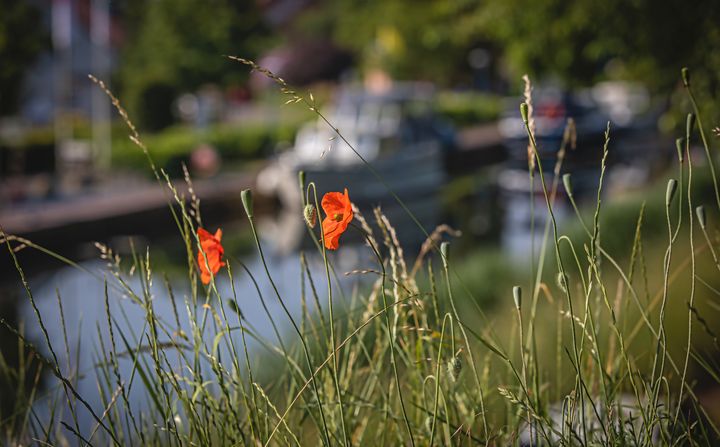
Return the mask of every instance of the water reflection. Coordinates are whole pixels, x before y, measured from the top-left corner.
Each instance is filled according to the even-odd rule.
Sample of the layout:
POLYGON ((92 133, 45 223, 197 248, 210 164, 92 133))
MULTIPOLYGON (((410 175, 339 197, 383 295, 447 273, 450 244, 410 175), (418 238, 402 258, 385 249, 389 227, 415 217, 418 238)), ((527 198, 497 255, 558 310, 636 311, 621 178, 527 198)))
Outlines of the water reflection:
MULTIPOLYGON (((124 381, 136 381, 131 385, 126 385, 129 400, 134 411, 148 411, 152 405, 148 393, 138 378, 131 376, 134 361, 124 345, 123 336, 131 347, 148 346, 148 330, 145 310, 123 292, 107 269, 104 260, 82 262, 81 267, 97 274, 97 277, 73 267, 66 267, 36 276, 30 282, 37 305, 54 349, 60 358, 61 368, 65 375, 80 374, 77 390, 97 412, 103 412, 103 404, 94 367, 103 360, 111 346, 105 302, 105 287, 102 278, 108 277, 108 305, 113 321, 117 349, 120 373, 124 381), (57 297, 61 297, 65 320, 64 333, 57 297), (63 341, 66 336, 69 344, 67 354, 63 341)), ((280 345, 268 315, 272 315, 284 344, 292 347, 297 339, 296 334, 289 332, 290 324, 257 256, 248 255, 238 260, 230 259, 239 308, 251 335, 246 338, 253 368, 263 370, 261 363, 277 353, 268 347, 280 345), (241 261, 253 275, 255 281, 241 268, 241 261), (264 308, 259 293, 264 299, 264 308)), ((187 279, 180 275, 170 278, 174 304, 163 278, 155 274, 150 288, 155 316, 171 329, 166 332, 159 330, 159 343, 169 342, 172 336, 177 340, 179 330, 192 334, 190 312, 194 321, 202 321, 204 295, 195 306, 190 303, 191 290, 187 279)), ((279 293, 294 319, 299 322, 302 309, 301 291, 307 291, 307 304, 310 309, 316 308, 298 253, 291 255, 274 255, 270 253, 266 259, 279 293)), ((348 311, 347 291, 361 280, 359 276, 346 276, 342 274, 361 265, 372 266, 367 248, 360 246, 345 246, 342 251, 332 254, 336 274, 332 282, 338 312, 348 311)), ((238 316, 231 311, 227 301, 234 296, 228 275, 224 271, 216 282, 236 346, 242 350, 238 316)), ((307 265, 318 295, 317 301, 324 312, 327 305, 327 287, 322 259, 317 253, 307 255, 307 265)), ((27 337, 49 354, 29 300, 18 300, 17 319, 28 323, 26 329, 27 337)), ((52 392, 34 404, 41 419, 48 420, 53 391, 58 391, 59 382, 48 374, 46 389, 52 392)), ((212 352, 215 335, 224 329, 209 314, 202 340, 208 352, 212 352)), ((218 347, 217 356, 228 369, 233 369, 229 346, 222 343, 218 347)), ((124 278, 135 293, 142 297, 142 285, 138 271, 124 278)), ((184 364, 177 351, 165 351, 167 358, 173 370, 184 364)), ((81 429, 85 432, 94 427, 94 420, 81 409, 81 429)), ((192 335, 180 343, 187 347, 185 354, 192 358, 192 335)), ((152 359, 147 352, 138 357, 152 370, 152 359)), ((220 313, 217 299, 213 296, 210 301, 215 310, 220 313)))

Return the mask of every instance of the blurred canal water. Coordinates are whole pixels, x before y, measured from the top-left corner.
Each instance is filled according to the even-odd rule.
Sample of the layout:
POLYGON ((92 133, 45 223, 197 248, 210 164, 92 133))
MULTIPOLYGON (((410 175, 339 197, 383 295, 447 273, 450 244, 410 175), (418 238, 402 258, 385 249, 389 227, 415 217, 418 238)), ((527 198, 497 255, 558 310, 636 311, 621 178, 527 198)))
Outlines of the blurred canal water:
MULTIPOLYGON (((29 280, 33 296, 65 375, 79 374, 77 390, 95 410, 101 412, 103 405, 98 388, 98 378, 94 369, 110 348, 110 344, 103 278, 107 278, 109 310, 113 320, 118 353, 120 372, 124 380, 130 380, 133 363, 121 341, 120 330, 127 337, 131 346, 148 345, 145 310, 118 287, 118 282, 109 272, 105 261, 97 259, 83 262, 79 265, 94 275, 70 265, 34 275, 29 280), (62 302, 65 320, 64 332, 58 305, 58 294, 62 302), (65 354, 65 336, 68 340, 69 360, 65 354)), ((297 338, 257 255, 247 253, 238 259, 226 252, 232 267, 237 305, 250 332, 246 337, 251 360, 257 377, 267 372, 277 353, 268 347, 280 344, 267 314, 273 317, 285 346, 293 346, 297 338), (252 274, 253 278, 241 267, 242 262, 252 274)), ((185 354, 192 355, 192 330, 189 313, 198 321, 202 321, 205 288, 201 286, 197 305, 190 303, 191 290, 187 275, 182 273, 182 268, 172 268, 173 273, 169 278, 175 302, 174 306, 163 277, 162 267, 155 267, 150 288, 155 316, 176 331, 175 308, 182 331, 191 338, 185 340, 177 339, 190 350, 185 354)), ((312 314, 316 314, 316 303, 298 252, 280 254, 270 246, 266 246, 266 261, 280 295, 299 326, 302 310, 302 292, 312 314)), ((369 277, 344 274, 359 267, 376 268, 370 249, 361 245, 348 245, 330 255, 335 268, 332 278, 337 313, 350 312, 350 291, 369 277)), ((50 354, 31 304, 17 280, 2 289, 5 305, 0 310, 9 321, 22 324, 26 336, 49 358, 50 354)), ((224 269, 216 280, 237 349, 242 346, 238 317, 227 303, 234 298, 231 283, 224 269)), ((311 252, 306 255, 307 265, 323 312, 327 312, 327 284, 321 255, 311 252)), ((48 418, 60 383, 51 374, 46 374, 43 388, 35 405, 35 410, 41 419, 48 418)), ((136 378, 137 383, 130 389, 129 398, 134 409, 148 410, 152 404, 142 383, 136 378)), ((209 314, 202 342, 211 352, 216 334, 223 330, 209 314)), ((142 286, 138 271, 123 277, 138 296, 142 296, 142 286)), ((218 354, 227 368, 232 370, 231 356, 227 346, 221 342, 218 354)), ((94 421, 84 409, 79 411, 82 429, 92 429, 94 421)), ((14 337, 7 337, 0 345, 3 351, 17 349, 14 337)), ((180 367, 179 352, 166 352, 173 367, 180 367)), ((169 247, 150 247, 151 262, 155 253, 169 247)), ((210 301, 219 313, 217 298, 212 295, 210 301)), ((170 341, 167 334, 160 333, 160 342, 170 341)), ((152 365, 149 353, 144 353, 145 360, 152 365)))

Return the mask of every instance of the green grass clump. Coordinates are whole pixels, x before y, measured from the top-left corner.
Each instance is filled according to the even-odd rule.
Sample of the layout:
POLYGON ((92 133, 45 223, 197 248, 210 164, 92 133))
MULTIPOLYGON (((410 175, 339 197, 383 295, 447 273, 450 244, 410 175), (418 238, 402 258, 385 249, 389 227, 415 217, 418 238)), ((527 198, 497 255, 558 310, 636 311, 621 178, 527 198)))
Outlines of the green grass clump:
MULTIPOLYGON (((299 255, 303 274, 292 297, 280 294, 274 273, 268 268, 253 211, 251 191, 243 191, 242 200, 262 267, 253 272, 227 251, 224 268, 216 276, 231 285, 231 294, 221 293, 215 278, 205 287, 198 282, 198 228, 202 226, 199 201, 185 202, 152 156, 117 101, 113 99, 158 181, 167 187, 177 203, 170 207, 182 240, 187 277, 178 296, 179 284, 163 283, 174 309, 172 318, 158 316, 153 298, 154 262, 149 251, 135 251, 123 261, 107 247, 99 246, 108 266, 104 273, 106 326, 98 329, 98 360, 92 371, 77 371, 62 356, 64 342, 50 339, 20 264, 16 265, 50 356, 38 359, 58 379, 49 393, 52 404, 49 418, 38 415, 26 390, 22 389, 26 426, 6 418, 1 421, 6 444, 24 445, 35 439, 48 444, 181 445, 717 445, 720 432, 702 393, 720 380, 716 319, 719 271, 716 212, 720 210, 713 162, 700 122, 691 117, 678 152, 677 178, 665 194, 647 194, 643 204, 625 204, 617 212, 602 193, 610 135, 607 131, 596 202, 587 215, 575 206, 570 177, 564 180, 580 229, 565 234, 553 216, 567 136, 553 173, 542 169, 526 104, 521 109, 537 170, 528 180, 540 182, 550 219, 543 225, 540 251, 528 250, 529 270, 496 256, 459 263, 440 229, 429 234, 415 265, 397 241, 398 232, 378 208, 357 210, 350 231, 361 231, 370 260, 356 267, 368 283, 350 292, 340 286, 334 255, 325 250, 320 229, 307 226, 324 269, 322 277, 313 277, 304 254, 299 255), (143 329, 129 332, 126 316, 111 311, 110 298, 120 292, 143 312, 143 329), (242 311, 250 306, 262 307, 271 323, 274 336, 266 339, 242 311), (95 405, 76 391, 80 378, 95 377, 100 403, 95 405), (709 174, 699 175, 692 146, 700 131, 709 174), (235 290, 235 278, 247 274, 255 290, 235 290), (130 404, 130 394, 144 396, 147 410, 130 404), (299 300, 303 311, 297 316, 288 311, 289 300, 299 300), (264 349, 261 356, 247 348, 250 338, 264 349), (271 300, 283 309, 277 316, 268 310, 271 300), (81 425, 79 415, 93 421, 90 430, 81 425), (290 331, 282 334, 280 327, 290 322, 290 331), (129 360, 129 372, 119 366, 129 360)), ((271 73, 249 61, 236 59, 274 79, 290 102, 302 103, 324 120, 312 98, 299 95, 271 73)), ((313 182, 300 178, 304 206, 320 208, 313 182)), ((15 250, 38 247, 31 242, 5 235, 7 250, 15 260, 15 250)), ((39 350, 17 330, 6 324, 25 350, 39 350)), ((368 163, 368 169, 382 185, 384 181, 368 163)), ((5 377, 11 369, 0 362, 5 377)), ((401 199, 389 191, 409 213, 401 199)))

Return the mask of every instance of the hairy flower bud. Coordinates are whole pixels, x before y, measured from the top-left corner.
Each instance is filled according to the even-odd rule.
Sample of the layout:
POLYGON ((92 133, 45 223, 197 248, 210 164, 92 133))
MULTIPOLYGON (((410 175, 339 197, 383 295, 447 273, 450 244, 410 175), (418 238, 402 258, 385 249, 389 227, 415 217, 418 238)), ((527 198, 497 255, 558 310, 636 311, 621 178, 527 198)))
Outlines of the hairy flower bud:
POLYGON ((448 256, 449 242, 442 242, 440 246, 440 251, 442 258, 443 265, 446 269, 447 268, 448 262, 448 256))
POLYGON ((558 272, 557 279, 556 277, 558 287, 562 290, 562 291, 567 292, 567 276, 561 272, 558 272))
POLYGON ((303 194, 305 190, 306 178, 306 176, 305 171, 301 170, 298 173, 298 178, 301 194, 303 194))
POLYGON ((453 382, 457 381, 462 370, 462 362, 459 357, 455 356, 450 360, 449 360, 447 364, 447 368, 448 374, 453 382))
POLYGON ((679 162, 682 163, 684 162, 684 151, 685 141, 686 141, 684 137, 681 137, 676 139, 676 147, 678 155, 679 162))
POLYGON ((684 87, 689 87, 690 85, 690 73, 688 68, 684 66, 681 70, 681 75, 684 87))
POLYGON ((246 189, 241 192, 241 200, 246 213, 249 218, 253 218, 253 202, 252 193, 250 189, 246 189))
POLYGON ((313 204, 308 203, 304 208, 303 212, 303 216, 306 223, 310 228, 314 228, 316 224, 317 220, 317 210, 313 204))
POLYGON ((521 309, 522 299, 522 290, 520 286, 514 286, 512 291, 513 295, 513 299, 515 304, 515 307, 519 310, 521 309))
POLYGON ((425 429, 429 432, 431 432, 432 431, 433 421, 434 420, 432 416, 427 416, 424 421, 425 429))
POLYGON ((666 206, 669 206, 673 199, 677 188, 677 182, 676 180, 671 178, 668 181, 666 192, 666 200, 665 202, 666 206))
POLYGON ((686 138, 689 139, 695 124, 696 118, 695 114, 691 113, 688 113, 686 121, 686 138))
POLYGON ((698 220, 699 223, 702 229, 705 229, 706 225, 706 214, 704 206, 700 205, 701 206, 696 207, 696 213, 698 220))
POLYGON ((562 176, 562 178, 563 184, 566 192, 569 197, 572 197, 573 193, 571 179, 571 173, 567 173, 562 176))
POLYGON ((529 112, 528 109, 528 104, 524 102, 520 104, 520 110, 522 119, 525 124, 528 124, 529 117, 528 119, 529 112))

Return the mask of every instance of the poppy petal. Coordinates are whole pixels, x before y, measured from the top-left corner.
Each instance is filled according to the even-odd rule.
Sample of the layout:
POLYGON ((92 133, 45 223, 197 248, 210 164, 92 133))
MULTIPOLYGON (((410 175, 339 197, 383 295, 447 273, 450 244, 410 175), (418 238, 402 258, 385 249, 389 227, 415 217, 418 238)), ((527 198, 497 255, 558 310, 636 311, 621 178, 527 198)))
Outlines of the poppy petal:
POLYGON ((197 260, 201 275, 201 281, 205 284, 209 284, 212 278, 212 275, 216 274, 225 263, 221 260, 224 254, 224 250, 220 242, 222 235, 222 230, 218 229, 214 235, 199 227, 197 234, 200 241, 200 246, 198 251, 197 260))
POLYGON ((199 228, 197 233, 200 240, 202 242, 206 240, 211 240, 214 236, 203 228, 199 228))
POLYGON ((338 192, 331 192, 325 194, 322 200, 322 207, 326 214, 331 216, 336 213, 343 212, 346 208, 345 203, 347 199, 344 195, 338 192))
POLYGON ((340 236, 346 231, 349 224, 353 218, 352 205, 349 198, 347 188, 345 188, 343 193, 337 192, 329 192, 324 195, 322 201, 322 207, 326 215, 322 223, 323 235, 326 248, 333 250, 338 248, 340 236))

